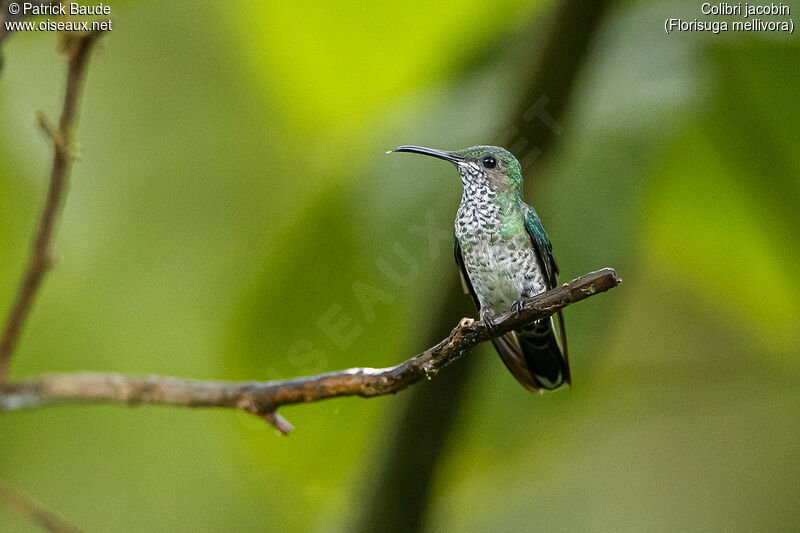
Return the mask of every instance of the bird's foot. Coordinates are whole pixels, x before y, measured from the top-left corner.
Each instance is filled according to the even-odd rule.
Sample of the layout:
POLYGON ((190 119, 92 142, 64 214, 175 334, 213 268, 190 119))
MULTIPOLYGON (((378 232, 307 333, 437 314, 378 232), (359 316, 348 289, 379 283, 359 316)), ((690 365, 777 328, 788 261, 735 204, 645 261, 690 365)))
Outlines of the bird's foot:
POLYGON ((488 309, 482 309, 480 313, 481 320, 483 321, 487 329, 492 332, 496 329, 497 325, 495 321, 496 316, 494 312, 488 309))
POLYGON ((520 316, 522 312, 524 309, 524 300, 517 300, 512 304, 511 309, 517 316, 520 316))

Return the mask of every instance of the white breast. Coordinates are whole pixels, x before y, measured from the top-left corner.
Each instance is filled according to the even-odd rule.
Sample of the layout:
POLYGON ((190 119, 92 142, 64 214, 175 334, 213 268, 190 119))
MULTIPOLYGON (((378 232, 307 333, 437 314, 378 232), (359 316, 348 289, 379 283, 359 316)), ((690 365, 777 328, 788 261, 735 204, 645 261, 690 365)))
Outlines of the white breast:
POLYGON ((502 238, 497 217, 500 208, 485 196, 465 196, 458 212, 455 227, 455 233, 461 246, 463 259, 469 278, 482 306, 497 312, 505 311, 516 301, 527 298, 544 291, 546 287, 543 275, 538 266, 535 251, 528 235, 517 235, 511 238, 502 238))

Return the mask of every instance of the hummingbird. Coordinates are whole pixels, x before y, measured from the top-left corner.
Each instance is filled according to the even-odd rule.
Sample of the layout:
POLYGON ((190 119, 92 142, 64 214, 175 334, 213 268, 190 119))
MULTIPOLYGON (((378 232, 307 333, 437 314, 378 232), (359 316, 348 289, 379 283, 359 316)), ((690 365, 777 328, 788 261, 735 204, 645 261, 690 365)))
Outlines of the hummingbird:
MULTIPOLYGON (((455 220, 454 237, 454 255, 461 272, 462 285, 474 300, 482 320, 490 330, 496 327, 495 317, 509 308, 520 313, 522 301, 557 286, 559 273, 549 238, 535 210, 521 199, 523 182, 520 164, 512 154, 503 148, 492 146, 476 146, 457 151, 447 151, 417 146, 406 145, 395 148, 393 152, 408 152, 432 156, 455 164, 461 178, 463 193, 455 220)), ((538 320, 529 326, 504 334, 492 341, 501 358, 514 377, 526 388, 534 392, 553 390, 570 383, 570 375, 563 315, 558 311, 559 336, 557 336, 553 317, 538 320)))

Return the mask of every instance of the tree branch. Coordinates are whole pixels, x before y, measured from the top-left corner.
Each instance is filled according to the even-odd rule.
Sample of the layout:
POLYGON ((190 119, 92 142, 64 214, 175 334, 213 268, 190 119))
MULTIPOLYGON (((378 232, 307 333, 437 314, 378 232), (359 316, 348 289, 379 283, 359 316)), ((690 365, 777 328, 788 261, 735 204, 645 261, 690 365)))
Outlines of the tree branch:
POLYGON ((57 515, 35 502, 4 482, 0 481, 0 501, 23 517, 47 531, 55 533, 80 533, 79 529, 65 521, 57 515))
POLYGON ((92 32, 73 35, 61 34, 61 47, 68 59, 68 68, 65 94, 58 128, 57 130, 49 123, 42 112, 37 112, 37 123, 53 143, 54 152, 47 197, 41 216, 25 274, 6 322, 0 340, 0 384, 8 381, 10 362, 21 332, 31 309, 33 301, 44 277, 51 265, 51 245, 55 224, 63 204, 71 159, 70 149, 72 132, 76 118, 79 99, 91 48, 102 33, 92 32))
POLYGON ((431 348, 396 366, 381 369, 358 368, 293 379, 263 382, 239 382, 194 380, 152 375, 148 376, 130 376, 114 373, 85 373, 45 375, 38 379, 0 385, 0 410, 16 410, 71 403, 113 403, 130 405, 165 405, 187 407, 217 407, 241 410, 262 417, 283 433, 291 432, 292 426, 276 413, 278 406, 314 402, 342 396, 372 397, 396 393, 425 378, 429 378, 477 344, 550 315, 566 306, 612 288, 621 282, 613 269, 606 268, 585 275, 525 301, 519 314, 509 310, 496 318, 496 327, 490 331, 483 322, 465 318, 452 330, 449 336, 431 348))

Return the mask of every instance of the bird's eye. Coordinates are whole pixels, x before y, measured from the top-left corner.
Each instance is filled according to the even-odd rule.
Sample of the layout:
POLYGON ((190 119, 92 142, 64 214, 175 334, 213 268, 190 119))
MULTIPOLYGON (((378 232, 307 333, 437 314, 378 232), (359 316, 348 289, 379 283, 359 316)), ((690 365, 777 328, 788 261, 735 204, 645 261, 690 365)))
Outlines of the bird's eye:
POLYGON ((484 167, 490 169, 495 167, 496 165, 496 159, 492 156, 486 156, 482 159, 482 163, 484 167))

